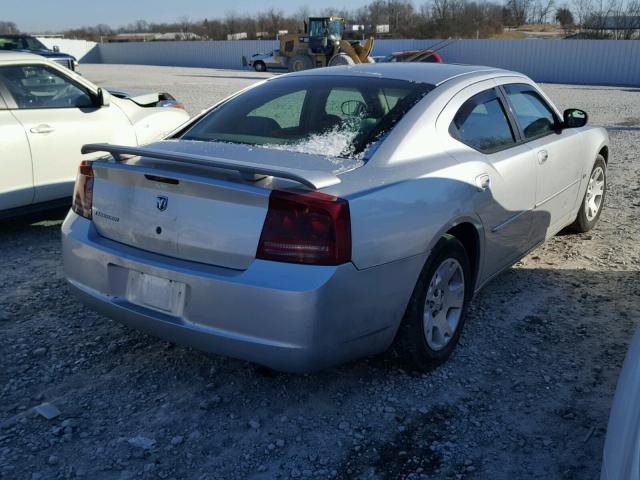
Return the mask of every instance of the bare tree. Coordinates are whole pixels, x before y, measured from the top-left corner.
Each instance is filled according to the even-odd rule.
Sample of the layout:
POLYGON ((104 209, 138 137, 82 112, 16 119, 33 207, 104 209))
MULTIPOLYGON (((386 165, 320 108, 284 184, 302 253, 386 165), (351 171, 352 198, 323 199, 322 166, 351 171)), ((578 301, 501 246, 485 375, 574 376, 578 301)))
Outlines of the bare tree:
POLYGON ((560 24, 563 29, 567 30, 574 25, 574 18, 572 13, 570 9, 566 7, 561 7, 556 10, 555 20, 560 24))
POLYGON ((510 14, 511 19, 513 20, 514 24, 513 26, 517 27, 525 24, 530 16, 532 5, 532 0, 507 0, 506 7, 510 14))
POLYGON ((533 15, 528 19, 534 23, 541 24, 548 23, 550 15, 554 8, 554 0, 538 0, 535 4, 535 15, 531 14, 533 15))

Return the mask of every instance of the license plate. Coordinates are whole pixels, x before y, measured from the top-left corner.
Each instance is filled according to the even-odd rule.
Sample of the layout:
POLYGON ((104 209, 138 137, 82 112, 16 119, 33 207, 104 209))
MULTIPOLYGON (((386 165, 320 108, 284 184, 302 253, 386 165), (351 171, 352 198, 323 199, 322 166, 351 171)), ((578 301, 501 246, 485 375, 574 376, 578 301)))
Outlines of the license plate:
POLYGON ((175 315, 181 315, 183 310, 186 287, 184 283, 179 282, 131 270, 130 269, 127 284, 127 299, 132 303, 175 315))

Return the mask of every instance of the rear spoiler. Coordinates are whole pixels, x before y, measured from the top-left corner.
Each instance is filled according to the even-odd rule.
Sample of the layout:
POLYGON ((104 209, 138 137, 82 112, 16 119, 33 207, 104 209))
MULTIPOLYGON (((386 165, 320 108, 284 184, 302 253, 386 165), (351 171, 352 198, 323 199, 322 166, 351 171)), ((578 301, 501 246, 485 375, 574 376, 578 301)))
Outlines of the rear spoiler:
POLYGON ((117 162, 123 161, 125 156, 136 156, 147 157, 193 165, 218 168, 240 172, 242 174, 269 176, 293 180, 312 189, 317 190, 340 183, 340 179, 332 173, 314 170, 304 170, 292 168, 272 166, 208 156, 158 150, 147 148, 135 147, 107 144, 88 144, 83 146, 81 150, 82 154, 97 152, 109 152, 117 162))

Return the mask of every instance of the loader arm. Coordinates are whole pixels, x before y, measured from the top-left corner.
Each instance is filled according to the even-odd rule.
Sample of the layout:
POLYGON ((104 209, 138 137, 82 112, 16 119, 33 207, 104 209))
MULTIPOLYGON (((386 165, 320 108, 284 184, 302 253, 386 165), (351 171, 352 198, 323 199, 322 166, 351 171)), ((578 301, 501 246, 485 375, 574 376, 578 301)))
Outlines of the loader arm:
POLYGON ((354 64, 359 64, 363 63, 360 58, 353 46, 352 47, 351 43, 345 40, 340 40, 340 50, 349 56, 353 60, 354 64))
POLYGON ((369 37, 363 46, 361 46, 361 52, 358 52, 360 58, 363 63, 374 63, 374 61, 370 55, 373 49, 375 41, 373 37, 369 37))

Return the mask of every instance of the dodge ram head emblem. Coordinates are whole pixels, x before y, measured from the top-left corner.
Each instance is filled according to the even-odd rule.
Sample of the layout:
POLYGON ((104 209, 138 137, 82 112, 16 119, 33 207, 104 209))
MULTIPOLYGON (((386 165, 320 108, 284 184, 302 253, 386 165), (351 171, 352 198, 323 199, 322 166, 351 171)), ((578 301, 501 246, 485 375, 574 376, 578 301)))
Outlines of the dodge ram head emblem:
POLYGON ((164 211, 167 209, 168 203, 168 197, 162 196, 157 196, 156 201, 156 206, 159 211, 164 211))

